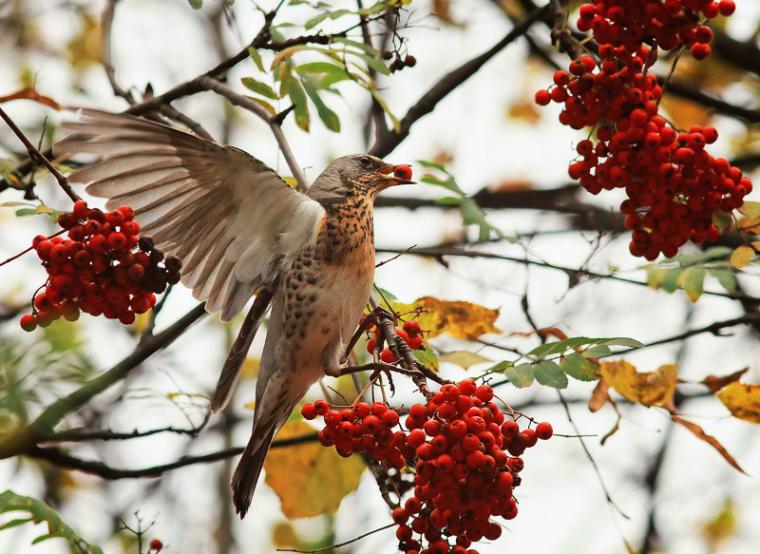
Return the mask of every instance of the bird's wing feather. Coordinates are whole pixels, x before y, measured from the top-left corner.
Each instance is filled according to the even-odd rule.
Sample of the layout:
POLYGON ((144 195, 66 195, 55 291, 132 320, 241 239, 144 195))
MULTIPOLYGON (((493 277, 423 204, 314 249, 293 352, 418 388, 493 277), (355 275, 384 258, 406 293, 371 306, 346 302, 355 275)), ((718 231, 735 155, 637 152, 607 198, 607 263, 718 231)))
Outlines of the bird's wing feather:
POLYGON ((207 311, 221 311, 222 319, 227 320, 237 313, 256 289, 275 280, 280 258, 298 250, 311 240, 325 211, 318 203, 288 187, 273 170, 260 161, 233 147, 225 147, 165 125, 132 116, 112 114, 93 110, 80 110, 78 119, 64 124, 64 130, 71 133, 53 147, 55 155, 70 157, 86 153, 99 160, 74 172, 69 178, 71 182, 87 184, 87 193, 107 199, 108 209, 127 204, 134 208, 144 235, 153 237, 159 249, 183 260, 182 283, 191 288, 197 300, 206 301, 207 311))

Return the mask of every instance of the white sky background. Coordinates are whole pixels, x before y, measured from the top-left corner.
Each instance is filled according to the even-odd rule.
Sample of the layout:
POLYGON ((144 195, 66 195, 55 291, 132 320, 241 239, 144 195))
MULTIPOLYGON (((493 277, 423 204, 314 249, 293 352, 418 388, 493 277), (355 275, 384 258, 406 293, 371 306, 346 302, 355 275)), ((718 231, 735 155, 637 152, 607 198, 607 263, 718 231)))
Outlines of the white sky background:
MULTIPOLYGON (((632 519, 627 522, 609 510, 595 474, 576 439, 556 438, 527 452, 523 485, 519 488, 520 514, 497 543, 479 545, 481 553, 518 552, 525 554, 603 554, 624 552, 621 535, 637 546, 643 533, 649 501, 640 485, 669 420, 661 410, 628 409, 620 431, 602 448, 595 437, 587 441, 616 502, 632 519)), ((468 193, 504 181, 529 180, 538 188, 556 187, 567 182, 566 168, 579 134, 558 125, 555 110, 547 110, 539 124, 506 119, 506 106, 550 82, 550 71, 525 66, 526 44, 516 41, 437 107, 387 159, 399 163, 430 158, 442 149, 453 153, 452 173, 468 193)), ((740 306, 725 299, 704 297, 692 308, 684 297, 611 282, 586 283, 567 292, 567 278, 560 273, 533 268, 528 273, 531 311, 539 326, 558 325, 574 336, 628 336, 647 342, 680 332, 690 308, 692 327, 740 315, 740 306)), ((736 496, 741 530, 720 552, 734 554, 758 552, 759 480, 738 475, 710 448, 679 427, 668 450, 658 496, 658 527, 670 554, 707 553, 698 533, 699 525, 715 513, 727 495, 736 496)), ((109 513, 138 510, 148 520, 158 514, 154 532, 175 553, 211 553, 218 505, 211 466, 193 466, 165 474, 162 491, 171 494, 146 495, 148 481, 119 481, 106 498, 97 487, 98 479, 77 475, 83 485, 70 499, 61 515, 87 538, 102 545, 109 513)), ((141 89, 150 81, 157 93, 207 70, 219 60, 206 40, 205 20, 182 0, 122 0, 114 27, 114 61, 120 82, 141 89)), ((151 391, 151 397, 114 404, 110 425, 116 431, 186 424, 179 412, 161 397, 169 391, 210 392, 224 355, 222 329, 208 318, 194 327, 166 351, 152 357, 130 379, 131 388, 151 391)), ((401 115, 440 75, 491 46, 507 31, 503 15, 486 1, 454 0, 455 17, 468 23, 464 30, 445 28, 427 14, 428 2, 414 1, 413 28, 403 33, 419 65, 391 76, 383 93, 396 113, 401 115)), ((500 327, 506 334, 530 329, 518 305, 527 279, 523 267, 504 262, 450 259, 451 269, 408 255, 377 271, 377 283, 407 302, 425 294, 501 307, 500 327)), ((14 91, 20 67, 28 66, 38 75, 38 90, 61 101, 121 111, 125 103, 114 98, 101 67, 88 68, 81 80, 87 95, 71 93, 71 69, 62 60, 38 53, 21 60, 0 38, 0 95, 14 91)), ((288 121, 284 129, 309 179, 315 178, 330 158, 363 149, 361 130, 367 99, 345 86, 343 99, 327 99, 341 117, 342 134, 329 133, 316 119, 308 136, 288 121)), ((689 341, 680 372, 681 379, 698 380, 708 374, 726 374, 750 364, 749 378, 758 381, 760 348, 745 330, 736 327, 731 338, 702 335, 689 341)), ((377 246, 433 245, 450 238, 459 228, 458 214, 429 210, 382 209, 376 215, 377 246)), ((751 475, 760 475, 760 449, 757 428, 729 417, 715 399, 687 405, 687 415, 721 440, 751 475)), ((100 456, 117 467, 140 467, 171 461, 183 453, 187 439, 163 435, 135 441, 82 448, 83 456, 100 456)), ((373 481, 366 477, 358 492, 347 497, 336 519, 338 543, 391 521, 373 481)), ((251 514, 234 528, 242 553, 269 553, 270 526, 282 518, 277 497, 263 483, 257 490, 251 514)), ((588 256, 594 236, 568 233, 535 239, 529 247, 533 257, 577 268, 588 256)), ((267 128, 250 114, 239 111, 231 142, 286 173, 287 169, 267 128)), ((131 339, 116 326, 85 317, 86 338, 98 367, 107 368, 132 349, 131 339)), ((34 1, 40 13, 40 27, 51 47, 62 47, 77 31, 77 18, 57 1, 34 1)), ((0 210, 0 259, 26 247, 33 235, 46 229, 41 217, 15 221, 11 209, 0 210)), ((31 256, 1 270, 0 298, 28 299, 43 274, 31 256)), ((510 211, 490 216, 507 233, 562 228, 561 216, 530 211, 510 211)), ((36 530, 26 526, 0 533, 0 552, 9 554, 65 552, 56 540, 29 547, 36 530)), ((25 463, 1 461, 0 487, 35 496, 42 490, 35 471, 25 463)), ((226 35, 228 51, 236 52, 259 30, 260 18, 246 0, 237 0, 234 9, 239 29, 226 35)), ((208 92, 176 104, 218 136, 221 102, 208 92)), ((611 264, 634 270, 642 263, 627 253, 627 236, 603 243, 590 268, 605 272, 611 264)), ((615 421, 609 406, 594 416, 578 403, 571 408, 581 432, 603 436, 615 421)), ((760 5, 750 0, 740 0, 731 24, 737 36, 746 37, 756 28, 760 5)), ((676 344, 628 355, 641 371, 674 361, 676 344)), ((353 544, 353 553, 396 553, 392 529, 353 544)), ((158 323, 165 326, 194 305, 187 290, 175 291, 158 323)), ((6 108, 21 124, 33 126, 47 113, 41 106, 16 101, 6 108)), ((573 434, 561 408, 534 408, 529 415, 553 422, 556 432, 573 434)), ((522 392, 504 386, 501 393, 510 402, 555 397, 552 390, 535 387, 522 392)), ((717 118, 722 135, 713 152, 730 155, 730 138, 743 130, 734 122, 717 118)), ((192 445, 192 453, 206 453, 223 446, 203 434, 192 445)), ((255 71, 248 61, 232 71, 228 82, 240 90, 239 78, 255 71)), ((418 185, 397 194, 438 197, 441 191, 418 185)), ((587 398, 592 386, 573 381, 566 396, 587 398)), ((248 440, 250 412, 239 411, 246 417, 237 430, 236 445, 248 440)), ((61 195, 43 188, 48 203, 64 210, 68 205, 61 195)), ((252 395, 251 382, 244 382, 234 403, 240 408, 252 395)), ((521 245, 489 246, 489 250, 523 256, 521 245)), ((323 521, 298 522, 298 528, 318 535, 323 521)), ((620 198, 609 192, 594 201, 613 207, 620 198)), ((509 344, 521 348, 531 345, 529 339, 509 339, 509 344)), ((0 127, 3 143, 16 145, 6 128, 0 127)), ((80 2, 97 15, 102 2, 80 2)), ((2 331, 27 339, 12 323, 2 331)), ((455 341, 443 339, 435 344, 453 350, 455 341)), ((0 202, 19 199, 14 192, 3 193, 0 202)), ((444 367, 444 376, 459 376, 453 367, 444 367)), ((485 350, 480 353, 499 360, 500 352, 485 350)), ((537 26, 536 37, 546 38, 546 30, 537 26)), ((629 277, 643 279, 643 272, 632 271, 629 277)), ((412 399, 408 389, 398 400, 412 399)), ((114 542, 106 552, 120 552, 114 542)))

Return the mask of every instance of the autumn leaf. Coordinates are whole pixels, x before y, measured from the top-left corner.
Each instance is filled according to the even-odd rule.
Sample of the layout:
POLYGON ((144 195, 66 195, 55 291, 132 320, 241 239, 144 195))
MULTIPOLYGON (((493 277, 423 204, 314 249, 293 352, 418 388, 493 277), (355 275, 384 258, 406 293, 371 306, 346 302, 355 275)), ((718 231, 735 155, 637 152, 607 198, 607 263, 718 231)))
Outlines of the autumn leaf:
MULTIPOLYGON (((319 515, 335 513, 344 497, 356 489, 365 467, 358 455, 343 459, 331 448, 325 448, 317 442, 310 442, 294 446, 271 449, 264 464, 266 484, 272 488, 281 500, 281 510, 287 518, 312 517, 319 515)), ((312 427, 303 421, 294 421, 286 424, 277 435, 277 440, 306 435, 315 431, 312 427)))
POLYGON ((91 64, 99 63, 102 57, 103 43, 99 19, 91 16, 88 14, 83 14, 81 21, 81 27, 80 31, 68 44, 66 48, 67 52, 67 56, 72 66, 76 69, 82 69, 91 64))
POLYGON ((294 548, 300 546, 300 542, 291 523, 287 521, 279 521, 274 527, 272 531, 272 544, 279 548, 294 548))
POLYGON ((609 384, 601 377, 595 387, 588 404, 589 411, 594 412, 599 410, 610 400, 608 390, 609 392, 609 384))
POLYGON ((255 379, 258 375, 260 368, 261 359, 257 357, 252 357, 250 356, 245 358, 241 367, 239 375, 241 379, 255 379))
POLYGON ((0 97, 0 104, 11 101, 22 99, 31 100, 48 106, 56 110, 60 110, 60 104, 53 99, 47 96, 41 95, 32 88, 30 87, 24 87, 24 88, 14 93, 0 97))
POLYGON ((677 366, 673 364, 663 365, 653 372, 639 373, 633 365, 623 360, 618 360, 610 362, 605 362, 600 365, 600 373, 610 386, 628 400, 648 406, 662 406, 668 404, 672 399, 677 381, 677 366))
POLYGON ((760 385, 753 385, 736 382, 732 382, 720 390, 716 395, 735 417, 747 421, 754 423, 760 423, 760 385))
POLYGON ((708 434, 698 425, 692 422, 683 419, 675 415, 671 415, 672 421, 683 426, 696 436, 698 438, 709 444, 733 467, 742 473, 747 475, 738 463, 720 442, 714 437, 708 434))
POLYGON ((473 340, 486 333, 498 333, 499 329, 493 326, 499 315, 499 309, 490 309, 480 305, 464 301, 447 301, 432 297, 422 297, 409 304, 392 303, 393 310, 403 315, 418 312, 419 316, 413 316, 419 323, 427 339, 446 333, 456 338, 473 340))
POLYGON ((749 368, 747 367, 725 376, 721 376, 709 375, 699 382, 706 386, 712 393, 716 393, 721 389, 734 382, 739 380, 743 374, 747 372, 749 368))
POLYGON ((446 353, 439 356, 440 361, 452 363, 466 369, 474 365, 486 362, 491 362, 492 360, 481 355, 473 352, 463 350, 461 351, 455 351, 446 353))
POLYGON ((738 520, 736 512, 736 506, 733 500, 729 498, 724 501, 720 509, 713 517, 702 526, 702 535, 706 541, 713 549, 717 549, 725 540, 732 537, 736 533, 738 520))
POLYGON ((755 254, 754 250, 751 246, 743 245, 736 248, 732 253, 729 260, 732 267, 739 269, 745 267, 750 263, 755 254))

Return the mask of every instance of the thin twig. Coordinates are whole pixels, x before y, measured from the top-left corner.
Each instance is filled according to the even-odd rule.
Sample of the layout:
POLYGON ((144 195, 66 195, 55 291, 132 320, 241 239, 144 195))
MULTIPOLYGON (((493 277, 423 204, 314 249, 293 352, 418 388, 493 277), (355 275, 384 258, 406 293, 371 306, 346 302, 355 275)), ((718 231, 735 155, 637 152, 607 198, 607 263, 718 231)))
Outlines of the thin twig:
POLYGON ((303 554, 311 554, 329 551, 354 543, 373 534, 390 528, 396 525, 394 522, 365 533, 345 542, 339 543, 316 549, 307 550, 278 548, 277 552, 291 552, 303 554))
POLYGON ((259 104, 247 97, 236 92, 228 86, 215 79, 208 77, 201 77, 198 82, 203 86, 225 97, 233 104, 243 108, 253 113, 268 124, 289 167, 298 185, 299 190, 305 191, 308 187, 306 179, 281 128, 280 124, 259 104))
POLYGON ((36 160, 43 164, 54 177, 63 191, 67 194, 72 201, 76 201, 81 198, 74 192, 65 176, 58 171, 51 163, 24 134, 2 108, 0 108, 0 116, 7 124, 25 146, 31 158, 36 160))

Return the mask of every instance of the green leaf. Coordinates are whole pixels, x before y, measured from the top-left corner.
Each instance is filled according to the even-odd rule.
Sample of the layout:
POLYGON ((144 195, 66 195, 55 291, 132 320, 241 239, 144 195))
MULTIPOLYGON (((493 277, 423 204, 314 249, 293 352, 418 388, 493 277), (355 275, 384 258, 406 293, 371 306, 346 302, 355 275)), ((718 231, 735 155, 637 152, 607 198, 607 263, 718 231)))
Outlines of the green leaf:
POLYGON ((333 43, 338 43, 355 48, 362 51, 369 56, 380 57, 380 52, 376 49, 362 42, 357 41, 343 37, 337 36, 332 39, 333 43))
POLYGON ((291 76, 287 81, 286 86, 287 93, 293 103, 296 122, 299 127, 305 131, 309 132, 310 122, 310 118, 306 94, 299 80, 291 76))
POLYGON ((376 100, 383 110, 390 118, 394 128, 398 132, 400 129, 400 123, 396 116, 393 114, 384 98, 374 89, 372 89, 371 93, 374 99, 376 100))
POLYGON ((564 358, 560 363, 560 367, 566 374, 575 379, 583 381, 594 381, 598 379, 600 375, 598 366, 590 361, 582 355, 578 353, 572 353, 564 358))
POLYGON ((709 272, 720 284, 727 292, 735 292, 737 288, 737 279, 734 270, 728 269, 711 268, 709 272))
POLYGON ((503 360, 498 362, 489 368, 487 369, 485 373, 504 373, 508 368, 512 368, 514 365, 512 361, 503 360))
POLYGON ((253 92, 275 100, 279 98, 276 92, 270 86, 265 83, 258 81, 251 77, 245 77, 240 80, 244 86, 253 92))
POLYGON ((584 357, 592 358, 596 358, 603 357, 608 355, 612 352, 608 345, 598 345, 597 346, 593 346, 582 353, 584 357))
POLYGON ((38 213, 36 208, 23 208, 16 210, 15 215, 18 217, 23 217, 31 215, 37 215, 37 212, 38 213))
POLYGON ((377 58, 370 55, 354 52, 350 52, 358 57, 366 63, 368 67, 381 74, 386 75, 390 75, 390 70, 383 60, 381 58, 377 58))
POLYGON ((4 528, 13 527, 27 522, 46 523, 48 533, 34 539, 33 544, 52 538, 63 538, 75 551, 90 554, 104 554, 98 546, 90 544, 80 537, 76 531, 63 521, 57 512, 41 500, 19 495, 9 490, 0 493, 0 513, 19 512, 26 512, 31 516, 25 520, 15 519, 5 524, 4 528))
POLYGON ((13 519, 1 525, 0 526, 0 530, 3 530, 15 527, 32 521, 33 523, 34 519, 30 517, 28 518, 21 518, 13 519))
POLYGON ((439 361, 438 357, 434 351, 427 345, 424 343, 422 349, 416 349, 412 351, 412 352, 417 360, 424 365, 434 370, 438 370, 439 366, 439 361))
POLYGON ((679 289, 679 279, 681 274, 684 270, 681 268, 666 269, 662 282, 662 289, 667 292, 672 293, 679 289))
POLYGON ((419 180, 424 183, 433 185, 441 187, 456 193, 462 196, 462 197, 466 196, 463 190, 459 187, 454 178, 450 176, 444 180, 429 174, 424 174, 419 180))
POLYGON ((345 15, 353 13, 352 10, 344 9, 339 9, 334 11, 324 13, 314 17, 307 21, 304 25, 305 30, 308 30, 316 26, 323 21, 327 19, 335 20, 345 15))
POLYGON ((597 344, 601 346, 623 346, 633 348, 640 348, 644 346, 644 344, 636 339, 625 337, 613 337, 615 338, 597 339, 597 344))
POLYGON ((697 266, 686 269, 682 278, 683 280, 683 288, 691 302, 696 302, 702 294, 703 290, 704 280, 706 273, 706 268, 697 266))
POLYGON ((304 82, 304 86, 307 94, 317 109, 317 113, 320 119, 328 129, 334 132, 340 132, 340 120, 336 113, 333 111, 324 103, 315 89, 304 82))
POLYGON ((444 206, 460 206, 462 202, 462 198, 460 197, 445 196, 436 199, 435 202, 437 205, 444 206))
POLYGON ((534 370, 535 379, 541 384, 547 386, 558 389, 565 389, 568 385, 568 381, 567 377, 560 367, 556 362, 548 360, 543 360, 535 365, 534 370))
POLYGON ((249 47, 248 50, 249 54, 259 71, 263 72, 265 71, 262 58, 260 54, 257 49, 253 47, 249 47))
POLYGON ((505 377, 517 388, 527 388, 533 383, 534 377, 534 369, 532 364, 521 364, 514 367, 509 367, 504 370, 505 377))
POLYGON ((187 0, 189 4, 192 8, 197 10, 202 8, 203 2, 203 0, 187 0))

